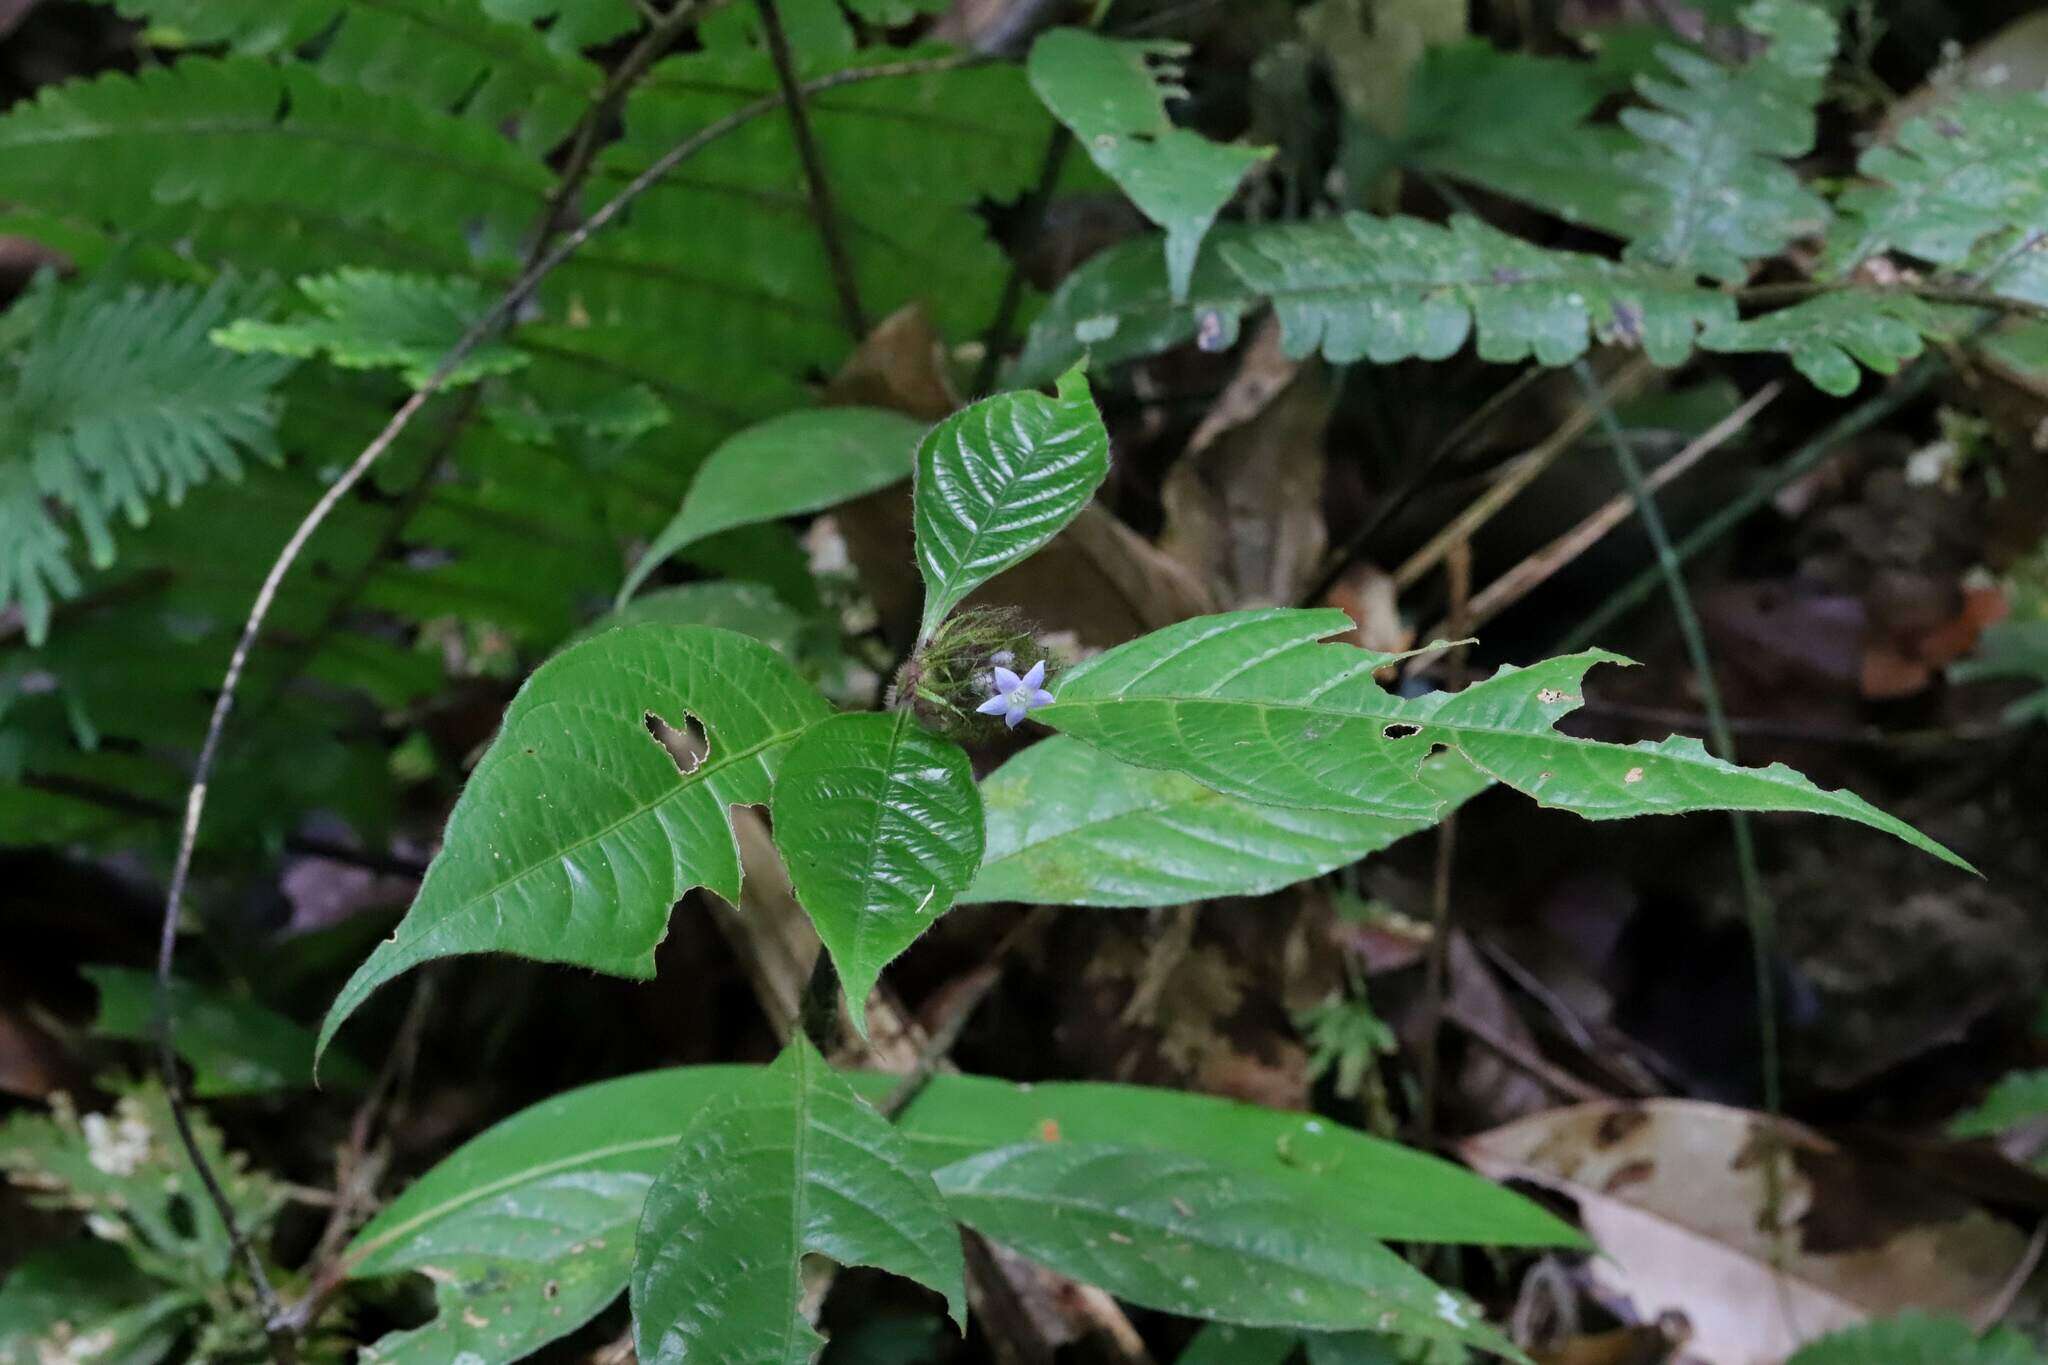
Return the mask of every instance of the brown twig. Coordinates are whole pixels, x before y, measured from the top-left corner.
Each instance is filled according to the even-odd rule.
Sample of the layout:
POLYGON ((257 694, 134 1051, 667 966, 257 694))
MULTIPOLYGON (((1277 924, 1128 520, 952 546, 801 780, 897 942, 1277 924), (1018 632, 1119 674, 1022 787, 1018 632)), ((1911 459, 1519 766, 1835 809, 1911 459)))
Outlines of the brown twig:
MULTIPOLYGON (((1417 1064, 1420 1092, 1417 1121, 1421 1146, 1428 1147, 1433 1141, 1440 1095, 1440 1032, 1445 1010, 1451 927, 1451 882, 1456 850, 1457 811, 1449 810, 1437 827, 1432 892, 1432 929, 1426 961, 1422 1035, 1417 1064)), ((1471 554, 1468 542, 1458 541, 1447 552, 1447 572, 1453 633, 1463 640, 1471 577, 1471 554)), ((1459 683, 1466 647, 1460 644, 1447 657, 1452 685, 1459 683)))
POLYGON ((1615 1096, 1555 1065, 1483 1020, 1456 1009, 1446 1011, 1444 1018, 1513 1065, 1520 1068, 1562 1096, 1578 1102, 1612 1101, 1615 1096))
POLYGON ((764 37, 774 67, 802 167, 811 210, 830 267, 845 326, 856 342, 868 335, 869 325, 860 298, 857 280, 840 226, 823 158, 817 145, 776 0, 756 0, 764 37))
POLYGON ((1980 1335, 1988 1331, 2007 1316, 2021 1291, 2041 1261, 2044 1249, 2048 1249, 2048 1218, 2038 1223, 2021 1257, 1997 1292, 1972 1319, 1973 1329, 1980 1335))
MULTIPOLYGON (((1614 496, 1578 524, 1525 558, 1471 599, 1466 626, 1453 631, 1446 621, 1420 638, 1445 638, 1477 630, 1568 565, 1635 513, 1637 502, 1626 490, 1614 496)), ((1719 422, 1684 447, 1646 478, 1646 489, 1652 493, 1673 482, 1744 429, 1753 418, 1783 392, 1783 383, 1773 381, 1719 422)))
POLYGON ((1300 600, 1302 605, 1312 606, 1323 600, 1352 561, 1364 551, 1373 536, 1408 504, 1441 464, 1462 449, 1469 440, 1545 373, 1538 367, 1530 367, 1499 389, 1443 436, 1397 487, 1378 500, 1370 516, 1344 542, 1328 552, 1309 591, 1300 600))
MULTIPOLYGON (((1508 465, 1498 479, 1392 573, 1397 590, 1412 587, 1437 566, 1456 544, 1471 542, 1479 529, 1571 448, 1598 420, 1598 407, 1583 402, 1547 439, 1508 465)), ((1609 404, 1631 397, 1645 386, 1656 370, 1649 361, 1637 357, 1609 381, 1602 392, 1609 404)))
MULTIPOLYGON (((760 98, 695 131, 634 177, 625 187, 537 259, 458 339, 423 383, 325 491, 295 529, 265 575, 232 652, 195 764, 164 907, 156 965, 158 1062, 180 1140, 228 1234, 234 1253, 249 1272, 266 1332, 278 1313, 278 1300, 260 1258, 247 1239, 192 1130, 172 1041, 172 1021, 168 1006, 183 899, 219 751, 248 661, 282 584, 313 535, 448 381, 466 358, 503 327, 546 278, 635 201, 693 155, 752 120, 782 106, 782 93, 760 98)), ((971 55, 908 61, 835 72, 804 85, 807 94, 863 81, 956 68, 983 60, 971 55)), ((297 1347, 288 1335, 271 1332, 271 1347, 280 1365, 294 1365, 297 1347)))
POLYGON ((947 1015, 935 1026, 909 1071, 878 1108, 885 1117, 894 1118, 910 1104, 944 1065, 950 1052, 981 1003, 999 981, 1010 956, 1022 946, 1032 941, 1058 916, 1055 907, 1039 906, 1030 911, 1005 935, 951 1001, 947 1015))
MULTIPOLYGON (((427 973, 415 986, 404 1018, 376 1078, 354 1114, 345 1143, 337 1156, 335 1192, 327 1221, 308 1261, 312 1268, 307 1289, 297 1301, 281 1309, 276 1325, 297 1338, 309 1330, 346 1279, 347 1267, 342 1254, 348 1236, 371 1199, 386 1162, 371 1143, 387 1098, 402 1094, 410 1081, 434 995, 434 976, 427 973)), ((395 1114, 399 1101, 393 1097, 389 1110, 395 1114)))

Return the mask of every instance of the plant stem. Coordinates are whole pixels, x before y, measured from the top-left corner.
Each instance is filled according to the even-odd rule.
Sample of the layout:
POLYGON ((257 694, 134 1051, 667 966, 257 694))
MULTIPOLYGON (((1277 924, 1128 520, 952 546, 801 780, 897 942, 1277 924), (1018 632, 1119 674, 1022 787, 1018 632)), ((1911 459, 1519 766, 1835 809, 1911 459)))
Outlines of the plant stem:
MULTIPOLYGON (((471 324, 430 374, 307 512, 273 561, 253 601, 230 657, 194 766, 161 921, 156 968, 157 1001, 155 1027, 158 1064, 180 1140, 251 1279, 273 1355, 280 1365, 296 1365, 296 1343, 288 1330, 271 1327, 278 1314, 278 1299, 257 1252, 246 1240, 233 1209, 197 1143, 188 1114, 173 1042, 173 1023, 169 1006, 178 928, 212 775, 246 667, 284 580, 317 530, 436 395, 442 392, 465 359, 506 325, 545 279, 635 201, 689 158, 747 123, 782 106, 785 96, 779 93, 752 102, 694 131, 633 178, 622 190, 535 259, 489 309, 471 324)), ((804 84, 805 94, 869 80, 958 68, 984 60, 969 54, 843 70, 804 84)))
POLYGON ((803 170, 810 206, 830 267, 845 326, 856 342, 867 336, 869 325, 860 299, 856 276, 843 238, 822 155, 817 146, 788 40, 775 0, 755 1, 803 170))
MULTIPOLYGON (((1590 368, 1583 360, 1574 365, 1575 376, 1597 410, 1603 431, 1650 542, 1696 679, 1714 753, 1728 762, 1736 761, 1735 743, 1720 696, 1705 631, 1685 583, 1683 569, 1644 474, 1612 407, 1603 399, 1590 368)), ((1782 1102, 1774 964, 1776 955, 1775 914, 1757 864, 1752 827, 1747 812, 1731 811, 1731 818, 1740 880, 1750 929, 1760 1042, 1762 1086, 1766 1111, 1774 1116, 1781 1112, 1782 1102)), ((1774 1193, 1776 1162, 1767 1162, 1767 1184, 1774 1193)))
MULTIPOLYGON (((1931 355, 1921 359, 1884 390, 1826 427, 1779 465, 1764 473, 1751 488, 1734 498, 1672 546, 1675 561, 1681 565, 1733 528, 1770 500, 1783 487, 1820 465, 1841 443, 1878 424, 1923 393, 1945 369, 1944 363, 1931 355)), ((1662 569, 1651 565, 1615 592, 1559 643, 1564 652, 1581 649, 1625 613, 1639 605, 1659 583, 1662 569)))

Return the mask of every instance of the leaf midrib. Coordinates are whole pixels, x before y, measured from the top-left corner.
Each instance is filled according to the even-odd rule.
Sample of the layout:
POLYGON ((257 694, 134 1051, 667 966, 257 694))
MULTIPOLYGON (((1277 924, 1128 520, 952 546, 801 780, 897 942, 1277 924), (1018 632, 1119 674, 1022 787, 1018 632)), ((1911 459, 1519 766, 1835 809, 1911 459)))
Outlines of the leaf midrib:
MULTIPOLYGON (((545 857, 516 870, 500 881, 455 904, 436 918, 432 928, 497 896, 507 888, 589 846, 609 837, 628 824, 643 817, 667 803, 700 788, 718 773, 792 739, 819 722, 811 720, 795 730, 778 733, 748 748, 731 753, 722 761, 705 760, 676 786, 654 800, 639 805, 609 824, 551 852, 545 857)), ((424 935, 429 929, 423 929, 408 939, 393 938, 391 947, 400 948, 424 935)))

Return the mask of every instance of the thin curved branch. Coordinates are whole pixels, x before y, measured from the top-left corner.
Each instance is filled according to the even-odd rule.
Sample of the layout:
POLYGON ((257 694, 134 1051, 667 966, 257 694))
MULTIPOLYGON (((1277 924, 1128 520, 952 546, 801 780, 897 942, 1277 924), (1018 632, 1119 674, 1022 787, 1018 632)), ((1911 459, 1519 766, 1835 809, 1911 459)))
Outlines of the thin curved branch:
MULTIPOLYGON (((541 283, 641 196, 688 159, 748 123, 783 106, 781 92, 754 101, 699 129, 670 149, 543 254, 465 331, 428 377, 317 500, 276 557, 257 592, 229 660, 195 764, 164 908, 157 955, 157 1053, 180 1139, 251 1278, 274 1355, 282 1365, 296 1361, 296 1344, 287 1324, 280 1319, 278 1299, 260 1257, 244 1235, 223 1189, 200 1151, 184 1108, 168 1001, 184 895, 222 740, 251 654, 283 582, 316 531, 448 382, 466 358, 505 327, 541 283)), ((806 96, 862 81, 931 73, 977 64, 988 59, 974 53, 934 59, 912 60, 835 72, 802 85, 806 96)))

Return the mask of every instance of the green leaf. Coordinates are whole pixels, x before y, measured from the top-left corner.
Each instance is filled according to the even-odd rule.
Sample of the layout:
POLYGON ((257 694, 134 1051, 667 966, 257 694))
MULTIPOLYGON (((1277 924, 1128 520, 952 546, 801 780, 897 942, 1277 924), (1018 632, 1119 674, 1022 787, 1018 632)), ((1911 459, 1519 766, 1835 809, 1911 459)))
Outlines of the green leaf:
POLYGON ((1171 125, 1162 95, 1184 96, 1177 63, 1189 50, 1186 44, 1167 41, 1135 42, 1110 40, 1076 28, 1055 28, 1037 38, 1026 67, 1033 88, 1050 111, 1070 129, 1098 167, 1117 183, 1146 217, 1166 230, 1165 259, 1173 298, 1185 299, 1202 239, 1251 166, 1271 155, 1269 149, 1219 145, 1193 132, 1171 125), (1162 62, 1157 74, 1147 63, 1162 62))
POLYGON ((1241 1325, 1322 1330, 1387 1327, 1513 1353, 1506 1341, 1466 1315, 1462 1304, 1331 1209, 1236 1169, 1157 1150, 1065 1141, 1026 1143, 985 1153, 937 1170, 933 1176, 953 1213, 975 1230, 1042 1264, 1144 1307, 1241 1325))
POLYGON ((1895 1318, 1871 1322, 1834 1332, 1806 1345, 1789 1358, 1785 1365, 2039 1365, 2046 1358, 2019 1330, 1998 1326, 1982 1334, 1960 1319, 1909 1312, 1895 1318))
MULTIPOLYGON (((128 1258, 153 1277, 209 1296, 233 1264, 233 1241, 179 1140, 168 1100, 153 1082, 121 1092, 109 1110, 81 1115, 69 1103, 53 1105, 49 1115, 19 1111, 0 1124, 0 1172, 28 1192, 31 1204, 82 1214, 108 1237, 120 1239, 128 1258)), ((267 1175, 250 1171, 243 1156, 228 1153, 217 1130, 201 1115, 190 1115, 193 1135, 245 1235, 260 1245, 283 1200, 283 1191, 267 1175)))
POLYGON ((2000 1079, 1978 1105, 1954 1116, 1947 1125, 1948 1133, 1955 1138, 1978 1138, 1995 1136, 2019 1124, 2048 1115, 2048 1069, 2011 1072, 2000 1079))
MULTIPOLYGON (((306 1086, 312 1082, 313 1031, 255 1001, 218 994, 175 979, 170 994, 176 1053, 194 1068, 192 1092, 202 1098, 260 1093, 306 1086)), ((83 967, 82 972, 99 991, 99 1012, 93 1030, 104 1037, 151 1041, 155 1038, 155 985, 150 973, 115 966, 83 967)), ((339 1055, 330 1067, 329 1082, 352 1087, 367 1083, 368 1075, 355 1059, 339 1055)))
POLYGON ((1859 160, 1859 170, 1876 183, 1851 187, 1841 195, 1842 217, 1828 244, 1827 259, 1837 274, 1846 275, 1874 255, 1894 250, 1940 266, 1963 265, 1986 238, 2001 232, 2032 233, 2048 225, 2048 105, 2034 95, 1962 91, 1943 101, 1936 110, 1906 122, 1890 142, 1873 145, 1859 160))
POLYGON ((1626 206, 1640 186, 1620 165, 1637 143, 1625 130, 1585 122, 1613 88, 1599 68, 1587 62, 1499 50, 1490 41, 1476 39, 1428 47, 1414 72, 1401 159, 1404 164, 1463 181, 1536 206, 1567 221, 1626 238, 1640 226, 1626 206))
POLYGON ((941 1292, 956 1323, 965 1326, 964 1270, 958 1235, 932 1181, 895 1130, 831 1070, 800 1033, 774 1065, 700 1110, 646 1197, 630 1284, 639 1359, 649 1365, 696 1361, 804 1365, 823 1342, 800 1317, 801 1258, 815 1252, 846 1265, 873 1265, 941 1292))
POLYGON ((840 973, 856 1028, 866 1038, 865 1004, 883 968, 947 911, 972 879, 983 852, 983 810, 968 757, 957 745, 924 730, 907 711, 839 715, 811 728, 784 755, 771 803, 773 836, 791 875, 793 889, 840 973))
POLYGON ((416 1271, 432 1278, 440 1316, 421 1327, 389 1335, 375 1343, 376 1359, 408 1365, 508 1365, 588 1322, 625 1288, 632 1262, 634 1234, 648 1190, 691 1116, 759 1069, 718 1065, 643 1073, 574 1090, 522 1111, 476 1137, 415 1181, 358 1233, 345 1256, 351 1279, 374 1279, 416 1271))
POLYGON ((622 604, 668 558, 692 543, 734 527, 816 511, 884 487, 910 476, 914 450, 925 425, 899 413, 881 409, 847 407, 794 411, 746 429, 721 443, 700 468, 680 509, 629 573, 618 597, 622 604))
POLYGON ((1551 726, 1582 703, 1582 677, 1596 663, 1629 661, 1597 650, 1500 672, 1459 692, 1398 698, 1376 685, 1371 674, 1391 657, 1318 640, 1353 628, 1342 610, 1257 609, 1190 620, 1113 649, 1067 674, 1054 704, 1035 713, 1038 719, 1133 764, 1181 771, 1216 789, 1257 802, 1415 818, 1434 818, 1445 798, 1419 779, 1420 762, 1436 744, 1456 749, 1488 775, 1548 805, 1598 820, 1715 809, 1825 813, 1880 829, 1962 868, 1969 865, 1940 845, 1847 792, 1826 792, 1783 765, 1747 770, 1714 758, 1693 738, 1619 745, 1567 737, 1551 726))
POLYGON ((53 1362, 92 1361, 96 1365, 151 1365, 167 1356, 204 1300, 198 1292, 169 1290, 141 1272, 118 1246, 106 1241, 88 1240, 61 1244, 18 1261, 0 1284, 0 1365, 49 1365, 53 1362))
MULTIPOLYGON (((378 1342, 381 1357, 447 1365, 468 1350, 484 1365, 503 1365, 580 1326, 626 1285, 632 1233, 645 1193, 696 1113, 760 1069, 716 1065, 649 1072, 590 1085, 535 1105, 475 1137, 412 1184, 359 1233, 345 1255, 353 1278, 368 1279, 415 1271, 433 1276, 442 1316, 428 1326, 378 1342)), ((1445 1161, 1309 1114, 1281 1112, 1202 1095, 1101 1083, 1019 1085, 993 1079, 943 1075, 933 1078, 900 1118, 898 1131, 927 1167, 1024 1141, 1141 1142, 1247 1172, 1340 1213, 1360 1236, 1518 1246, 1584 1246, 1578 1234, 1533 1203, 1445 1161)), ((859 1094, 878 1102, 900 1083, 899 1076, 854 1073, 844 1078, 859 1094)))
POLYGON ((949 612, 981 583, 1033 554, 1078 515, 1109 471, 1109 441, 1083 375, 1078 367, 1060 376, 1055 399, 1030 391, 1001 394, 975 404, 942 421, 927 434, 918 448, 913 510, 917 561, 928 589, 919 638, 928 641, 949 612))
MULTIPOLYGON (((1351 1332, 1347 1333, 1317 1333, 1304 1336, 1306 1365, 1406 1365, 1398 1339, 1378 1332, 1351 1332)), ((1466 1358, 1460 1353, 1457 1357, 1461 1362, 1466 1358)))
POLYGON ((1285 1365, 1298 1343, 1298 1334, 1288 1330, 1252 1328, 1212 1322, 1199 1331, 1175 1359, 1174 1365, 1285 1365))
MULTIPOLYGON (((962 900, 1098 906, 1160 906, 1218 897, 1262 894, 1357 861, 1408 834, 1433 826, 1436 817, 1379 815, 1263 805, 1223 794, 1179 773, 1125 764, 1078 740, 1056 737, 1023 750, 983 781, 980 794, 987 813, 987 851, 980 872, 962 900)), ((1454 755, 1440 755, 1425 763, 1421 779, 1454 807, 1489 785, 1491 781, 1454 755)))
POLYGON ((1795 237, 1826 225, 1827 207, 1780 158, 1803 156, 1814 146, 1816 104, 1837 46, 1836 22, 1825 10, 1804 0, 1758 0, 1741 10, 1743 24, 1766 43, 1758 58, 1734 69, 1675 44, 1658 51, 1671 79, 1639 78, 1636 85, 1651 107, 1624 109, 1620 120, 1644 145, 1622 164, 1643 188, 1627 204, 1637 225, 1627 255, 1684 272, 1735 284, 1746 278, 1751 261, 1774 255, 1795 237))
MULTIPOLYGON (((460 277, 439 278, 360 268, 347 268, 298 280, 297 286, 319 313, 279 322, 244 317, 212 332, 212 341, 226 349, 245 354, 273 354, 305 359, 322 356, 345 369, 397 368, 408 385, 421 388, 460 338, 493 305, 493 293, 478 281, 460 277)), ((447 387, 456 387, 522 368, 529 358, 504 341, 489 341, 475 348, 448 377, 447 387)))
POLYGON ((764 584, 735 579, 684 584, 645 593, 594 621, 564 646, 574 645, 608 631, 646 624, 713 627, 747 635, 764 643, 785 659, 794 659, 806 625, 805 618, 764 584))
POLYGON ((1818 296, 1760 316, 1711 328, 1700 338, 1703 349, 1720 352, 1776 352, 1788 355, 1797 369, 1822 391, 1839 397, 1854 392, 1861 380, 1858 361, 1879 374, 1892 375, 1924 349, 1923 335, 1945 335, 1942 310, 1916 298, 1873 291, 1845 291, 1818 296))
POLYGON ((1591 339, 1639 346, 1653 361, 1670 367, 1687 358, 1698 330, 1734 317, 1732 300, 1663 271, 1614 263, 1596 256, 1536 247, 1462 214, 1441 226, 1410 218, 1380 218, 1354 213, 1332 221, 1270 227, 1222 245, 1224 259, 1253 293, 1273 300, 1289 355, 1319 351, 1333 363, 1442 359, 1456 353, 1475 332, 1479 357, 1496 363, 1534 359, 1544 365, 1562 365, 1582 356, 1591 339))
POLYGON ((1098 252, 1065 279, 1032 324, 1007 381, 1015 387, 1035 387, 1053 381, 1061 372, 1085 359, 1099 368, 1149 356, 1197 337, 1208 350, 1222 351, 1236 342, 1241 316, 1259 304, 1258 296, 1226 265, 1221 246, 1253 231, 1238 225, 1222 225, 1209 234, 1197 258, 1186 300, 1177 301, 1158 266, 1161 238, 1147 235, 1098 252))
POLYGON ((2034 683, 2038 689, 2009 704, 2003 715, 2009 725, 2048 717, 2048 620, 2009 621, 1995 623, 1983 632, 1975 657, 1957 662, 1950 670, 1951 678, 1962 683, 2009 678, 2034 683))
POLYGON ((902 1114, 899 1124, 934 1166, 1031 1140, 1154 1147, 1245 1172, 1340 1213, 1356 1233, 1392 1240, 1514 1246, 1584 1246, 1582 1236, 1539 1206, 1452 1163, 1311 1114, 1279 1111, 1198 1094, 1107 1083, 1047 1083, 1020 1085, 984 1077, 936 1077, 902 1114))
POLYGON ((710 628, 645 625, 607 632, 551 658, 525 682, 449 818, 445 840, 403 922, 345 984, 321 1028, 320 1048, 378 985, 423 962, 455 954, 496 951, 647 979, 674 902, 700 885, 737 904, 742 867, 726 813, 731 805, 766 803, 785 747, 831 708, 769 647, 740 635, 710 628), (650 719, 680 730, 695 720, 708 743, 688 772, 650 730, 650 719))

